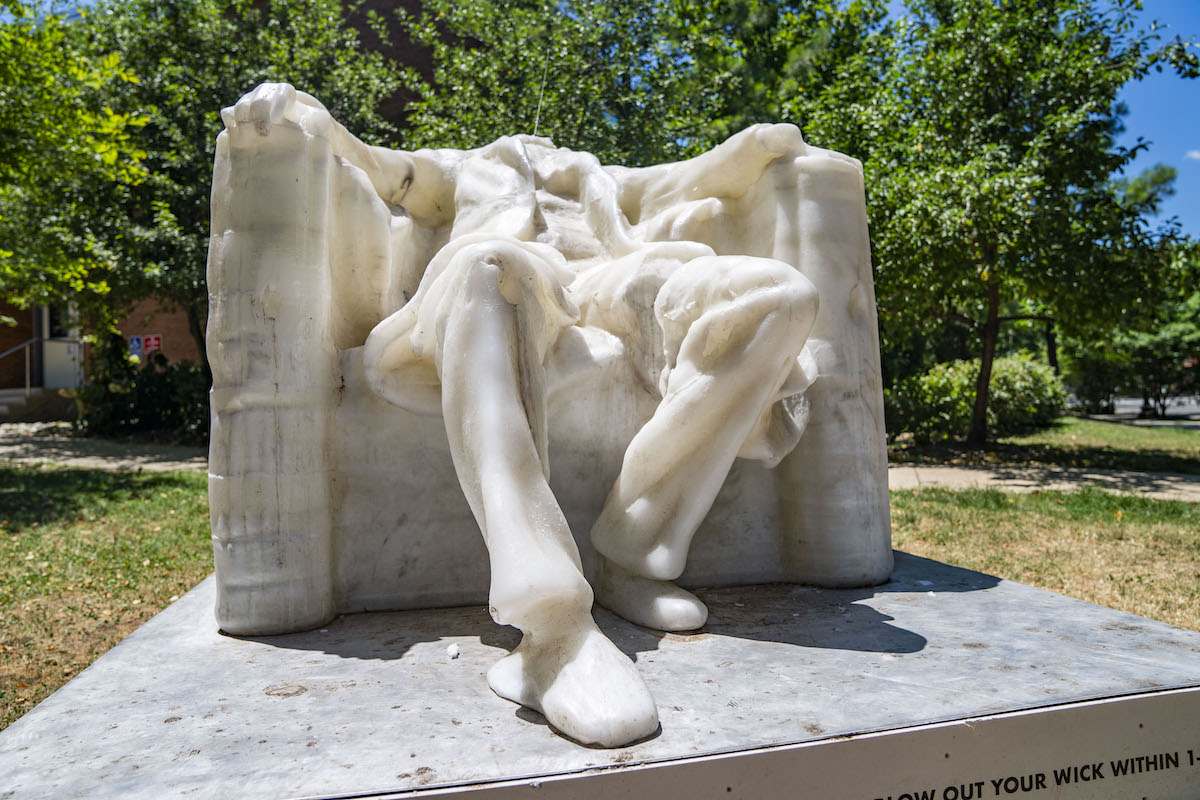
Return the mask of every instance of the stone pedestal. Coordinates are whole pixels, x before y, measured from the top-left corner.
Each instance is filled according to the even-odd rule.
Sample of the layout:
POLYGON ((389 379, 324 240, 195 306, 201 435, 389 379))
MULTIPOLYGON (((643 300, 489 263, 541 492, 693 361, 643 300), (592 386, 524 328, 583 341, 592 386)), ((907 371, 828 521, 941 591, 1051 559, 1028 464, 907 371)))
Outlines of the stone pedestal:
POLYGON ((400 797, 475 793, 500 797, 747 797, 975 800, 979 798, 1195 798, 1200 790, 1200 634, 899 553, 893 580, 873 589, 833 590, 771 585, 701 592, 712 613, 704 633, 690 636, 667 635, 636 627, 600 611, 601 627, 636 663, 659 704, 662 732, 647 741, 617 750, 586 749, 554 734, 539 717, 491 694, 483 672, 517 640, 515 631, 493 625, 482 607, 344 616, 317 632, 237 639, 218 633, 212 617, 214 590, 211 578, 159 615, 0 735, 0 797, 400 797))

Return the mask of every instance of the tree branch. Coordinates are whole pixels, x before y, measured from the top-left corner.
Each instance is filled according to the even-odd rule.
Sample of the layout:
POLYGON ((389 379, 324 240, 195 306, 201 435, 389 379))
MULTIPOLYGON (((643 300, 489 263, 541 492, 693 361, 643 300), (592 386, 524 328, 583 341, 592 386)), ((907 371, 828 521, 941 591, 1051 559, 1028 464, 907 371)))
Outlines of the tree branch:
POLYGON ((1023 320, 1047 322, 1050 323, 1055 323, 1058 321, 1054 317, 1042 315, 1013 315, 1009 316, 1002 316, 998 318, 998 322, 1023 321, 1023 320))
POLYGON ((957 322, 972 330, 976 330, 980 327, 978 322, 965 315, 959 314, 944 314, 940 316, 944 320, 952 322, 957 322))

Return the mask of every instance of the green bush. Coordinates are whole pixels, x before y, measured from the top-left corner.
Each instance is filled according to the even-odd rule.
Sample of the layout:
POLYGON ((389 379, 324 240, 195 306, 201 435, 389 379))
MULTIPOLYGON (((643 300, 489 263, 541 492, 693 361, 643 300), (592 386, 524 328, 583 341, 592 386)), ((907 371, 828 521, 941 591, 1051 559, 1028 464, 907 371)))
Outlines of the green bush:
POLYGON ((184 362, 169 363, 161 353, 152 353, 142 362, 129 357, 123 337, 116 336, 98 343, 93 350, 89 363, 89 379, 76 394, 80 423, 90 432, 102 435, 144 433, 175 442, 201 445, 207 443, 210 422, 208 398, 211 376, 207 366, 184 362))
POLYGON ((1115 409, 1115 400, 1119 392, 1138 385, 1131 355, 1123 350, 1117 348, 1108 338, 1095 341, 1070 341, 1063 349, 1064 378, 1071 389, 1079 410, 1090 414, 1113 413, 1115 409))
MULTIPOLYGON (((925 373, 905 380, 885 393, 885 406, 889 435, 893 437, 903 432, 911 433, 917 443, 930 443, 965 437, 969 431, 975 396, 975 384, 981 366, 978 360, 941 363, 925 373)), ((1049 426, 1065 410, 1066 392, 1062 383, 1049 367, 1026 354, 995 359, 991 376, 988 409, 988 427, 990 436, 1009 436, 1049 426)))

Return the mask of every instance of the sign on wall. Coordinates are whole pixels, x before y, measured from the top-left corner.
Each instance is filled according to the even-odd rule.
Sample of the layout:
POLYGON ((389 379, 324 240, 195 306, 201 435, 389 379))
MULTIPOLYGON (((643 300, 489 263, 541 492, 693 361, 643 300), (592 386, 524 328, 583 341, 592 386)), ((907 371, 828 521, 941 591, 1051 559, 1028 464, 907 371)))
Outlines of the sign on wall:
POLYGON ((151 352, 162 349, 162 334, 147 334, 140 336, 132 336, 128 337, 129 351, 132 356, 140 357, 151 352))

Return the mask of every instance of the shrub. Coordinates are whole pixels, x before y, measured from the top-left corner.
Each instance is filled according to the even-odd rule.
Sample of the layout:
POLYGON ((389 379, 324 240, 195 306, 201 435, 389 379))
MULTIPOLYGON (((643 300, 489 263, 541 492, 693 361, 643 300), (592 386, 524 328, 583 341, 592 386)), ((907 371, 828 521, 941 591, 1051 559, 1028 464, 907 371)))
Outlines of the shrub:
MULTIPOLYGON (((886 413, 890 437, 905 432, 911 433, 917 443, 929 443, 965 437, 969 431, 980 364, 978 360, 949 362, 937 365, 925 373, 905 380, 885 394, 886 413)), ((1050 368, 1026 354, 995 359, 990 384, 988 415, 988 427, 990 436, 1009 436, 1049 426, 1065 410, 1066 390, 1050 368)))
POLYGON ((90 432, 102 435, 147 433, 179 443, 206 444, 209 432, 209 414, 208 393, 212 378, 206 366, 184 362, 169 363, 161 353, 152 353, 141 363, 127 354, 124 339, 119 336, 97 343, 89 362, 89 379, 76 395, 80 422, 90 432))
POLYGON ((1064 375, 1080 410, 1088 414, 1111 413, 1115 410, 1115 399, 1121 391, 1136 384, 1136 377, 1133 369, 1132 358, 1128 353, 1118 349, 1111 340, 1101 339, 1087 342, 1069 342, 1063 351, 1064 375))

